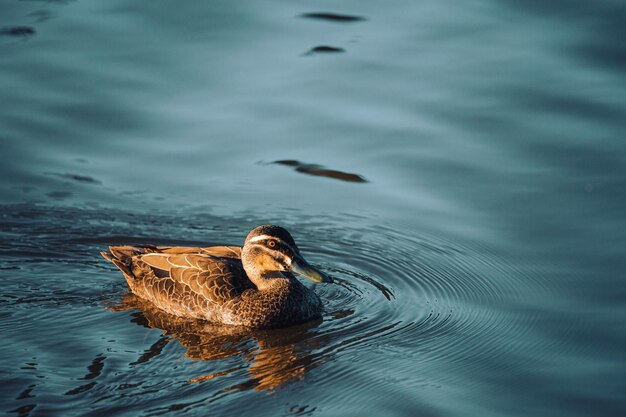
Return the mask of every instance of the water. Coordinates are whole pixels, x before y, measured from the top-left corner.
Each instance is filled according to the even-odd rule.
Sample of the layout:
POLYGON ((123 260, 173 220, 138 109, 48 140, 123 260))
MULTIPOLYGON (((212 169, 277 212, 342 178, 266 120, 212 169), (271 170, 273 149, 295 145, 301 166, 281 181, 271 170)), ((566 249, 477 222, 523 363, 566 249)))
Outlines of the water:
POLYGON ((626 35, 624 2, 511 2, 503 0, 380 3, 349 1, 333 4, 268 1, 252 4, 147 2, 70 0, 66 1, 5 1, 0 8, 0 219, 1 293, 0 409, 8 415, 30 416, 115 415, 307 415, 550 416, 625 415, 625 358, 626 177, 626 35), (270 221, 290 229, 307 260, 334 276, 337 283, 312 286, 326 304, 323 320, 287 329, 248 333, 173 319, 128 296, 122 275, 98 255, 108 244, 147 243, 183 245, 240 244, 250 228, 270 221))

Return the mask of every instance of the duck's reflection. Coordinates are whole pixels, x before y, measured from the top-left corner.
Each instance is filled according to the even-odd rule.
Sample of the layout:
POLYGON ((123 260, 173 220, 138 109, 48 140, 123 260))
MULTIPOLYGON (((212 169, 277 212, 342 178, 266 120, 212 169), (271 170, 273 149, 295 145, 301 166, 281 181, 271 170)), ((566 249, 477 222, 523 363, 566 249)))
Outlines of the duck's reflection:
MULTIPOLYGON (((162 348, 170 341, 177 340, 186 350, 185 357, 203 361, 221 359, 240 355, 246 363, 250 380, 240 386, 231 389, 246 389, 253 388, 260 391, 276 389, 288 383, 302 379, 305 373, 317 365, 312 351, 323 346, 317 346, 323 344, 316 330, 321 320, 281 329, 265 330, 242 329, 235 326, 222 326, 182 318, 170 315, 156 308, 150 303, 130 293, 126 293, 118 304, 109 308, 116 311, 138 310, 132 321, 145 327, 163 330, 164 335, 134 363, 142 363, 161 353, 162 348)), ((188 383, 196 383, 226 375, 236 369, 231 369, 191 378, 188 383)))

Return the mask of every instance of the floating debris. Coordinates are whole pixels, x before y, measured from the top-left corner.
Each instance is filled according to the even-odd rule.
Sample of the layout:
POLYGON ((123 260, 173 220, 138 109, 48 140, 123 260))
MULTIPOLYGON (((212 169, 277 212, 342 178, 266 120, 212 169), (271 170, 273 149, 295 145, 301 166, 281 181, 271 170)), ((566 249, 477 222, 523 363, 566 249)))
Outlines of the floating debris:
POLYGON ((305 18, 324 20, 335 22, 354 22, 367 20, 363 17, 359 16, 338 14, 325 12, 313 12, 311 13, 305 13, 299 16, 305 18))
POLYGON ((321 45, 313 48, 306 53, 306 55, 311 55, 319 53, 342 53, 346 51, 342 48, 323 45, 321 45))
POLYGON ((35 34, 35 29, 31 27, 23 26, 18 26, 14 27, 7 27, 0 29, 0 35, 18 37, 24 38, 35 34))
POLYGON ((320 176, 332 178, 343 181, 362 183, 368 182, 365 178, 358 174, 350 173, 329 169, 317 164, 311 164, 305 163, 295 160, 278 160, 271 163, 294 167, 294 169, 298 172, 310 175, 320 176))

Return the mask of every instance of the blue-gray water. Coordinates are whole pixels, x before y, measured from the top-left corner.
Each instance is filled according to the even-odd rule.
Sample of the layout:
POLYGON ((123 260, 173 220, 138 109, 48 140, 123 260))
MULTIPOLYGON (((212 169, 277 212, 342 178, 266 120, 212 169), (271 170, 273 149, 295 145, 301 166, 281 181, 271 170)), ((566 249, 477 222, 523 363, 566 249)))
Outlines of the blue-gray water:
POLYGON ((4 0, 0 6, 0 282, 0 407, 7 415, 32 416, 136 415, 489 416, 617 416, 626 414, 626 214, 626 6, 623 1, 508 1, 504 0, 364 2, 259 1, 255 2, 30 1, 4 0), (225 334, 178 322, 127 300, 124 278, 98 254, 109 244, 144 243, 187 245, 240 244, 250 228, 270 221, 289 228, 308 260, 336 278, 338 283, 313 286, 326 304, 323 321, 276 331, 225 334))

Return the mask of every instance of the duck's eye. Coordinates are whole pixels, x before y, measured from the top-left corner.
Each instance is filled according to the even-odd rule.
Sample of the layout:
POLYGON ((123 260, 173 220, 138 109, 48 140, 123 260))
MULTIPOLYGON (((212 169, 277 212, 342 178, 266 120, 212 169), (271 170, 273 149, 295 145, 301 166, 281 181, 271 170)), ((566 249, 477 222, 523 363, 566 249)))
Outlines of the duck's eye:
POLYGON ((268 245, 270 248, 274 248, 276 246, 276 242, 274 241, 270 241, 269 240, 268 245))

